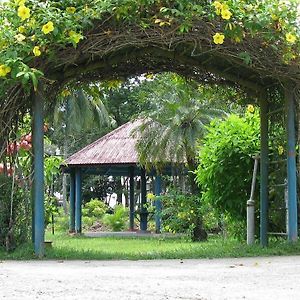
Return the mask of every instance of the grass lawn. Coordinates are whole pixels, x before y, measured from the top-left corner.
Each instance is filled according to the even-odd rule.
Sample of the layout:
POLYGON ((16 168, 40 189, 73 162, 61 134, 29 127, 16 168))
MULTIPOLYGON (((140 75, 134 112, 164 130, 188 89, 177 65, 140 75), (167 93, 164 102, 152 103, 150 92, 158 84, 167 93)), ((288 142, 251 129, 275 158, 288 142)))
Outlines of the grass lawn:
MULTIPOLYGON (((250 247, 243 243, 237 241, 215 236, 211 237, 205 242, 193 243, 181 238, 164 239, 154 238, 138 238, 130 237, 122 238, 118 237, 92 238, 81 236, 70 236, 64 233, 57 233, 53 236, 47 233, 46 238, 53 241, 52 248, 47 249, 45 259, 76 259, 89 260, 98 259, 102 260, 121 259, 137 260, 142 259, 176 259, 199 258, 245 257, 254 256, 285 255, 300 255, 300 243, 290 244, 283 240, 271 241, 268 248, 262 248, 258 244, 250 247)), ((15 252, 8 254, 0 251, 0 259, 34 259, 34 257, 31 243, 18 248, 15 252)))

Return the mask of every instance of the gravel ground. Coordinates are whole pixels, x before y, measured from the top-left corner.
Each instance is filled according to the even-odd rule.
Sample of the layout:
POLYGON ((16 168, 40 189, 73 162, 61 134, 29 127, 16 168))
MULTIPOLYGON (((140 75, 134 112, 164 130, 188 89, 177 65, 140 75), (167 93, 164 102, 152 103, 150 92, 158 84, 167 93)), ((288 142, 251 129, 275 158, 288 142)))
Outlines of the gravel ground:
POLYGON ((0 266, 0 299, 78 299, 82 300, 93 299, 144 299, 254 299, 273 299, 300 299, 300 256, 294 257, 246 258, 232 259, 194 260, 122 261, 1 261, 0 266))

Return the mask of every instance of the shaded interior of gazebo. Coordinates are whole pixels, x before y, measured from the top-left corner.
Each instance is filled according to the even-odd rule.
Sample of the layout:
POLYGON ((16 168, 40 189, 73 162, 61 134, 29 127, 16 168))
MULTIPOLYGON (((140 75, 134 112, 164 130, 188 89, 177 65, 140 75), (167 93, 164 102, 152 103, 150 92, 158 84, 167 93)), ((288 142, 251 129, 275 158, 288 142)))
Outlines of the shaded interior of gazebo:
POLYGON ((82 176, 87 175, 123 176, 129 178, 129 229, 134 231, 134 224, 136 211, 135 210, 134 184, 136 175, 140 177, 141 186, 139 218, 141 231, 147 231, 148 212, 145 205, 147 202, 147 176, 154 177, 154 186, 156 198, 155 203, 155 214, 156 232, 159 233, 161 229, 161 203, 159 196, 162 190, 162 175, 186 174, 183 164, 175 163, 164 163, 164 166, 157 171, 155 166, 147 170, 139 164, 138 153, 136 149, 136 144, 138 137, 138 127, 143 124, 141 119, 128 122, 75 153, 66 160, 66 164, 62 166, 64 172, 70 174, 70 232, 81 233, 82 229, 82 176))

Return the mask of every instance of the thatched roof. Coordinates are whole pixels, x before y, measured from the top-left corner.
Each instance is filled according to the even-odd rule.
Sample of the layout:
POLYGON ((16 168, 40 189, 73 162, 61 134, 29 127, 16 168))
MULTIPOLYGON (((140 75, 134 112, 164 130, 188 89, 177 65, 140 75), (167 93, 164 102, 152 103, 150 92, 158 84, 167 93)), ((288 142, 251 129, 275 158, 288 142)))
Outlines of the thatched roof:
POLYGON ((69 167, 73 166, 94 165, 138 164, 138 154, 135 148, 137 140, 136 134, 134 135, 132 134, 135 129, 139 127, 142 123, 142 119, 137 119, 137 120, 129 122, 121 126, 80 150, 69 157, 66 162, 69 167))

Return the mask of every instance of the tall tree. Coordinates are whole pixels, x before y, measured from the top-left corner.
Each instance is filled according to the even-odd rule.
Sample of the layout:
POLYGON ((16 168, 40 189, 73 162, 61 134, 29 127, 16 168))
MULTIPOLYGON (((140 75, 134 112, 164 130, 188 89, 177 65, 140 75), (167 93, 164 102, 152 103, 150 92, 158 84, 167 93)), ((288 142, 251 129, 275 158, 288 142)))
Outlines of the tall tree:
MULTIPOLYGON (((169 161, 174 162, 186 162, 189 171, 194 171, 197 167, 196 156, 197 141, 202 138, 206 130, 206 125, 208 125, 213 118, 225 115, 223 110, 211 107, 209 100, 204 98, 202 93, 194 82, 187 80, 176 75, 172 75, 167 78, 163 77, 157 78, 158 86, 147 95, 151 100, 153 106, 151 111, 144 113, 145 120, 143 124, 139 129, 141 136, 137 145, 140 157, 141 163, 146 165, 150 162, 157 165, 165 163, 169 161)), ((194 181, 194 174, 190 172, 190 183, 193 192, 197 192, 198 189, 194 181)))
MULTIPOLYGON (((54 136, 55 141, 62 149, 63 155, 66 159, 74 150, 76 151, 88 142, 87 133, 92 131, 92 140, 103 134, 110 125, 110 119, 106 108, 102 101, 100 91, 91 86, 85 86, 79 89, 64 89, 58 99, 58 100, 54 110, 53 125, 55 129, 54 136), (83 138, 83 143, 79 140, 83 138)), ((67 179, 66 174, 63 174, 63 204, 65 212, 67 212, 66 206, 67 190, 67 179)))

